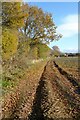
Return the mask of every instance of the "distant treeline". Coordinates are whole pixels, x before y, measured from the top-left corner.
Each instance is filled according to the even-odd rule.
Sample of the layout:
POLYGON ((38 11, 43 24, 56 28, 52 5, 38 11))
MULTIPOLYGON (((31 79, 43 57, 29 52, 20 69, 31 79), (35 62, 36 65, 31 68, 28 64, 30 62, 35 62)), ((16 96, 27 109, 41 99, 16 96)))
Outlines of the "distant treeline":
POLYGON ((64 53, 68 56, 75 57, 76 56, 80 56, 80 53, 64 53))

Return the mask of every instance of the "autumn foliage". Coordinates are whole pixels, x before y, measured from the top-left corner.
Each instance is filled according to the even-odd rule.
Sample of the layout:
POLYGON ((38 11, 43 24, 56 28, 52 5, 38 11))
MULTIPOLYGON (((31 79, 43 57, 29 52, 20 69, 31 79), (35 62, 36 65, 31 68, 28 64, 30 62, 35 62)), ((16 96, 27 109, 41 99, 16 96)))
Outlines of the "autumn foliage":
MULTIPOLYGON (((39 52, 41 54, 37 46, 40 46, 40 44, 45 44, 45 45, 54 40, 58 40, 61 36, 56 33, 56 27, 53 21, 52 16, 50 13, 45 12, 40 8, 39 8, 36 6, 30 6, 30 5, 18 2, 3 2, 2 5, 2 36, 3 34, 2 41, 2 52, 3 60, 5 59, 9 59, 15 54, 18 52, 18 54, 26 52, 26 56, 30 54, 29 49, 31 52, 32 46, 36 46, 36 52, 39 52)), ((34 49, 33 54, 35 54, 35 50, 34 49)), ((39 56, 36 57, 39 58, 39 56)), ((41 51, 44 52, 46 51, 41 51)), ((44 54, 45 56, 45 53, 44 54)))

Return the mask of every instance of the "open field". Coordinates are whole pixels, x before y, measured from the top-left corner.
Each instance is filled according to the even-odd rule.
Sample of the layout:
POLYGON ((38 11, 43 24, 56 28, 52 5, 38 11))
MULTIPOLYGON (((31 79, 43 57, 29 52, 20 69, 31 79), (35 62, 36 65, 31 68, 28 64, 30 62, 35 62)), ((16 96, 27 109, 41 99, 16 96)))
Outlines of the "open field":
POLYGON ((80 116, 79 111, 80 113, 80 79, 78 75, 78 71, 79 73, 77 58, 55 58, 46 62, 48 61, 41 61, 38 63, 37 63, 28 70, 24 71, 26 72, 24 79, 20 80, 20 81, 17 86, 12 88, 10 92, 4 96, 4 104, 2 105, 3 111, 2 117, 4 118, 8 118, 17 119, 17 120, 21 118, 28 120, 49 120, 64 119, 62 120, 68 119, 75 120, 79 120, 80 116))
MULTIPOLYGON (((79 79, 79 75, 80 75, 79 73, 80 67, 79 63, 80 65, 80 59, 77 57, 65 57, 61 58, 55 58, 56 63, 62 68, 66 71, 71 75, 77 79, 79 79)), ((80 82, 80 81, 79 80, 79 82, 80 82)))

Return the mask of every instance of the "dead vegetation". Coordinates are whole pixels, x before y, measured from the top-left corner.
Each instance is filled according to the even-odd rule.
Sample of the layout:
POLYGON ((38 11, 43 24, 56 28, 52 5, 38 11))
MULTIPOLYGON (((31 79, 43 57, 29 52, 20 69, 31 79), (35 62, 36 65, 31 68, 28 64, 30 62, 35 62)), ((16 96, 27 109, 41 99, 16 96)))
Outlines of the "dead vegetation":
POLYGON ((80 116, 79 114, 80 108, 80 87, 78 83, 75 78, 71 76, 58 65, 57 64, 57 63, 52 60, 46 63, 46 62, 35 63, 37 64, 34 68, 27 71, 26 80, 21 80, 18 87, 17 85, 15 89, 4 98, 3 114, 3 118, 7 118, 18 119, 16 120, 23 118, 21 119, 32 120, 55 120, 59 119, 63 120, 68 119, 75 120, 79 120, 80 116))

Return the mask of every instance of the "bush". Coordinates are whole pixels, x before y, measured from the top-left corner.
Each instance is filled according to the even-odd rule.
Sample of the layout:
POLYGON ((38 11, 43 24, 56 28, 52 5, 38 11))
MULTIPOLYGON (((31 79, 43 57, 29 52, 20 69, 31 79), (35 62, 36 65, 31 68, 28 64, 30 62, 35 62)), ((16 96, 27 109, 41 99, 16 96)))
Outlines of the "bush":
POLYGON ((16 33, 13 31, 9 29, 6 28, 4 29, 3 30, 2 36, 3 34, 2 39, 2 52, 3 60, 8 59, 15 53, 16 53, 17 49, 18 42, 17 38, 18 40, 16 33))

